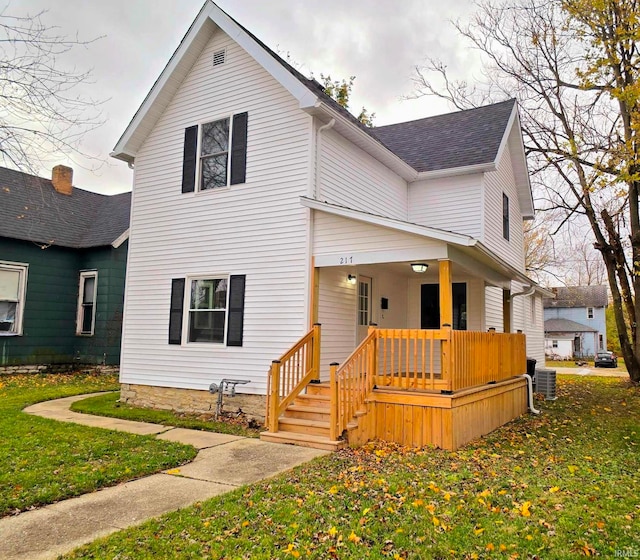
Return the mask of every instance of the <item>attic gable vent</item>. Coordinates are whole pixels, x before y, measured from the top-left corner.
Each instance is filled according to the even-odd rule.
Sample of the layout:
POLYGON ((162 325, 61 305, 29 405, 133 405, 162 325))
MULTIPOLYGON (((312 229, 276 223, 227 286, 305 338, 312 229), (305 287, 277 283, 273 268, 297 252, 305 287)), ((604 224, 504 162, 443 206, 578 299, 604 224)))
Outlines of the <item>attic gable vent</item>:
POLYGON ((219 51, 214 52, 213 57, 213 65, 214 67, 219 65, 224 64, 226 57, 226 50, 224 49, 219 51))

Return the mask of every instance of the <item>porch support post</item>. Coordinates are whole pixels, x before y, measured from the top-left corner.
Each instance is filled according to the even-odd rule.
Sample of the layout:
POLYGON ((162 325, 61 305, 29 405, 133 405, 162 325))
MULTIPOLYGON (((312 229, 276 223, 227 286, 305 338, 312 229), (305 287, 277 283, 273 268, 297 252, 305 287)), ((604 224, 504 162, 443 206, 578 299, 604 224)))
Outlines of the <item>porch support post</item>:
POLYGON ((316 380, 320 380, 320 363, 321 341, 321 326, 319 323, 315 323, 313 327, 314 332, 313 343, 313 354, 312 361, 313 359, 314 377, 316 380))
POLYGON ((511 297, 511 289, 507 290, 503 289, 503 333, 510 333, 511 331, 512 302, 511 297))
POLYGON ((336 375, 339 364, 335 362, 330 364, 330 419, 329 436, 332 441, 337 440, 338 436, 339 398, 337 379, 337 375, 336 375))
POLYGON ((440 320, 440 326, 441 328, 446 324, 452 326, 453 324, 453 310, 452 291, 451 268, 451 261, 447 259, 448 260, 439 260, 439 286, 440 320))
POLYGON ((315 257, 311 257, 309 287, 310 293, 309 304, 310 308, 309 313, 309 318, 310 326, 313 327, 318 321, 318 307, 319 285, 319 269, 315 267, 315 257))
POLYGON ((271 433, 275 433, 278 431, 279 423, 279 405, 280 383, 280 370, 281 362, 278 360, 273 360, 270 373, 271 377, 270 387, 271 391, 269 397, 269 424, 268 428, 271 433))

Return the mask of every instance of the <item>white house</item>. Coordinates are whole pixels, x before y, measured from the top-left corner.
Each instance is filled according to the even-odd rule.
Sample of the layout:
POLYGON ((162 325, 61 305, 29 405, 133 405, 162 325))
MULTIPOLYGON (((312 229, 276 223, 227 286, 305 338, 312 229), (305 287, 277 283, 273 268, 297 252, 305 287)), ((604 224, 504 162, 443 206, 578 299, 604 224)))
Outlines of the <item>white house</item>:
POLYGON ((114 149, 113 156, 135 166, 121 365, 123 390, 160 404, 181 399, 180 393, 205 396, 210 383, 229 377, 249 381, 242 391, 265 395, 270 362, 288 349, 317 322, 322 323, 321 378, 328 377, 330 362, 343 362, 362 340, 372 322, 383 328, 415 329, 440 328, 441 281, 446 278, 453 298, 453 329, 526 333, 526 353, 540 361, 544 360, 542 290, 525 275, 522 223, 534 214, 516 102, 512 100, 476 109, 377 128, 366 128, 324 93, 319 84, 304 77, 212 2, 208 0, 114 149))

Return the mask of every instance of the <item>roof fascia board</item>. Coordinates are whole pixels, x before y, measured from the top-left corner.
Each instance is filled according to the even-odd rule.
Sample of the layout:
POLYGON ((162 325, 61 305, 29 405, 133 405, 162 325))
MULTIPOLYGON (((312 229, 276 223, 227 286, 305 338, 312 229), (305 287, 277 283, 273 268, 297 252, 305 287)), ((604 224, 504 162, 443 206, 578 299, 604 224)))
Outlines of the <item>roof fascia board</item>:
POLYGON ((181 62, 200 31, 207 21, 215 5, 208 0, 204 4, 185 36, 165 67, 117 143, 110 155, 113 157, 130 163, 134 161, 137 149, 128 145, 136 131, 152 110, 153 106, 181 62))
POLYGON ((130 231, 129 227, 126 231, 125 231, 119 236, 111 243, 111 246, 115 249, 119 248, 124 242, 128 240, 130 231))
POLYGON ((317 97, 303 84, 280 64, 274 58, 231 18, 227 14, 211 1, 207 0, 200 11, 178 48, 173 55, 149 93, 138 111, 116 145, 111 155, 115 158, 130 162, 134 161, 137 149, 129 144, 137 129, 151 112, 156 101, 187 53, 201 30, 209 19, 244 49, 287 90, 297 99, 301 107, 317 103, 317 97))
POLYGON ((342 217, 352 219, 402 232, 421 236, 468 247, 472 247, 479 242, 471 237, 415 224, 381 216, 366 213, 356 210, 318 201, 301 196, 300 201, 303 206, 342 217))
POLYGON ((436 170, 417 173, 415 181, 441 178, 446 177, 464 175, 484 173, 497 170, 496 169, 494 161, 489 163, 485 163, 461 167, 436 170))
POLYGON ((399 156, 354 124, 341 114, 316 98, 316 103, 301 104, 301 108, 310 114, 316 116, 321 115, 325 117, 329 120, 333 117, 340 124, 337 128, 338 131, 354 143, 360 142, 366 146, 365 151, 382 163, 398 174, 407 181, 411 182, 415 180, 418 175, 417 171, 403 160, 399 156))
POLYGON ((524 220, 529 220, 534 218, 534 207, 532 191, 529 176, 521 131, 518 109, 518 104, 515 102, 502 139, 494 161, 494 168, 497 169, 499 162, 503 156, 505 150, 509 148, 509 140, 513 131, 518 138, 515 156, 519 159, 524 170, 525 184, 516 186, 520 189, 525 189, 528 208, 522 208, 522 215, 524 220))
POLYGON ((495 169, 497 169, 499 161, 500 161, 504 153, 505 149, 507 149, 509 136, 517 116, 517 103, 514 103, 512 110, 506 125, 504 131, 502 138, 493 163, 495 169))
POLYGON ((318 98, 303 84, 258 43, 228 15, 215 4, 210 3, 211 7, 209 14, 211 20, 253 57, 263 68, 298 100, 301 108, 316 103, 318 98))

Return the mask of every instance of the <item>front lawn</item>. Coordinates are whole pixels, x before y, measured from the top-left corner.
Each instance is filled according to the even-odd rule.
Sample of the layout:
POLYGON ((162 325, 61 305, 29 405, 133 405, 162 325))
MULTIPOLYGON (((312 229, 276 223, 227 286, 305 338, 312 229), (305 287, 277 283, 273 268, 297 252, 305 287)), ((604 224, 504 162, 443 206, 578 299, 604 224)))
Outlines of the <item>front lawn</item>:
POLYGON ((640 554, 638 531, 640 519, 640 391, 620 379, 561 376, 557 401, 538 403, 545 412, 539 417, 528 415, 457 452, 430 449, 414 450, 379 444, 333 454, 281 476, 202 503, 101 540, 70 554, 68 558, 130 559, 143 558, 215 558, 219 559, 290 558, 468 558, 543 559, 588 556, 618 557, 640 554))
POLYGON ((135 407, 119 402, 119 392, 96 396, 78 401, 71 406, 71 410, 78 412, 102 416, 113 417, 136 421, 148 422, 184 428, 208 431, 255 438, 259 437, 260 431, 257 427, 253 428, 245 426, 244 422, 233 422, 230 418, 226 421, 203 420, 194 415, 176 413, 172 411, 135 407))
POLYGON ((116 376, 91 373, 0 376, 0 517, 89 492, 127 480, 133 479, 186 463, 196 455, 196 450, 190 446, 158 440, 153 437, 134 435, 50 420, 24 413, 22 409, 37 402, 74 395, 118 388, 116 376))

